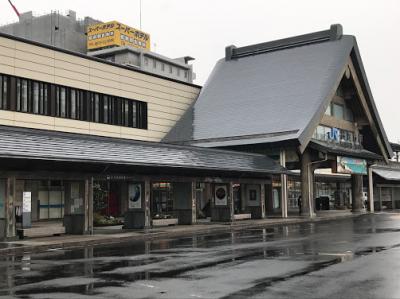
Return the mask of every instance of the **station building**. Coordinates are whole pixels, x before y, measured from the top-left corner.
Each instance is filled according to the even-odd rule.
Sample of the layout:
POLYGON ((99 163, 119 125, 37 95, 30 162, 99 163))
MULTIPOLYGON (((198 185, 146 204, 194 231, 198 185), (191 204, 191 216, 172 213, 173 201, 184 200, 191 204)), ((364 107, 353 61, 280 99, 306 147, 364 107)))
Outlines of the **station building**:
POLYGON ((373 211, 373 178, 371 166, 377 163, 387 164, 393 153, 374 102, 355 37, 343 34, 341 25, 333 25, 327 30, 275 41, 242 47, 227 46, 225 57, 218 61, 195 103, 187 114, 165 138, 171 142, 195 145, 200 147, 228 149, 243 152, 261 153, 272 158, 283 166, 293 171, 295 175, 288 176, 283 174, 280 180, 273 184, 281 188, 274 193, 274 200, 266 202, 267 212, 279 211, 283 217, 287 217, 290 206, 297 206, 296 197, 300 197, 301 213, 312 217, 316 210, 323 208, 338 209, 351 209, 357 213, 365 207, 365 194, 369 194, 369 209, 373 211), (327 180, 328 185, 335 184, 335 174, 340 173, 343 180, 332 197, 325 198, 316 196, 320 190, 315 179, 319 172, 328 168, 332 178, 327 180), (181 130, 188 127, 192 129, 181 130))
POLYGON ((369 208, 373 212, 373 164, 387 164, 393 154, 374 103, 355 38, 344 34, 340 25, 334 25, 328 30, 266 43, 238 48, 231 46, 226 48, 226 56, 218 62, 204 87, 109 61, 0 33, 0 238, 14 238, 18 227, 29 227, 32 222, 58 219, 63 221, 67 233, 93 233, 96 214, 123 218, 125 229, 175 224, 193 224, 204 219, 215 221, 230 221, 280 216, 286 217, 300 207, 302 216, 313 217, 316 210, 326 207, 337 209, 351 208, 355 213, 363 210, 364 186, 368 186, 369 208), (324 193, 332 193, 333 188, 336 192, 333 198, 323 202, 324 193))
POLYGON ((182 223, 195 223, 199 214, 196 193, 201 189, 207 190, 210 199, 206 215, 217 221, 231 221, 234 217, 231 207, 234 186, 241 185, 248 194, 244 194, 243 204, 251 206, 257 217, 264 217, 263 201, 266 185, 271 186, 271 176, 286 173, 285 169, 264 155, 207 149, 192 146, 170 145, 161 142, 196 99, 200 90, 200 86, 161 76, 85 55, 7 35, 0 34, 0 45, 0 238, 15 238, 18 227, 29 227, 33 222, 57 219, 64 222, 66 233, 92 233, 95 212, 109 216, 125 217, 125 228, 133 228, 182 223))

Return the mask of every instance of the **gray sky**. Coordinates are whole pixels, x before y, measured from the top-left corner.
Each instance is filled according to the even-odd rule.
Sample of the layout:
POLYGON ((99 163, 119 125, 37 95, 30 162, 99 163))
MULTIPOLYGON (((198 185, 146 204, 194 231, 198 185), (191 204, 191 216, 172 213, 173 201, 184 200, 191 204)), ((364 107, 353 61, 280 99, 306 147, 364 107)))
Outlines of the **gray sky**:
MULTIPOLYGON (((151 34, 152 50, 170 57, 176 57, 188 55, 195 57, 194 68, 197 75, 196 83, 202 85, 210 73, 217 59, 223 57, 225 46, 232 44, 240 46, 272 40, 329 28, 330 24, 339 23, 343 25, 345 34, 351 34, 356 36, 374 97, 389 139, 395 142, 400 142, 400 110, 398 85, 400 85, 400 77, 398 73, 400 69, 400 0, 338 0, 332 1, 310 0, 241 0, 142 0, 142 29, 151 34)), ((131 26, 139 28, 139 0, 101 1, 61 0, 12 0, 19 12, 31 11, 42 14, 55 10, 62 12, 71 9, 77 12, 78 17, 90 16, 105 21, 117 20, 131 26)), ((0 0, 0 24, 15 22, 17 18, 6 0, 0 0)))

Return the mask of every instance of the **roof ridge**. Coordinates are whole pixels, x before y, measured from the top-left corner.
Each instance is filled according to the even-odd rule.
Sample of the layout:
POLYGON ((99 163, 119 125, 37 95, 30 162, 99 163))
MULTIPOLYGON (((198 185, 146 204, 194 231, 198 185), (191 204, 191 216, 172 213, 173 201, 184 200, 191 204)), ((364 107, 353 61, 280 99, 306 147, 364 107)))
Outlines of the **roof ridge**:
POLYGON ((230 60, 244 57, 254 55, 275 51, 306 45, 310 44, 323 42, 328 41, 336 40, 340 39, 343 35, 343 29, 342 25, 338 24, 332 24, 328 30, 320 31, 302 35, 295 36, 287 38, 251 45, 237 48, 236 46, 232 45, 226 47, 225 52, 225 60, 230 60))

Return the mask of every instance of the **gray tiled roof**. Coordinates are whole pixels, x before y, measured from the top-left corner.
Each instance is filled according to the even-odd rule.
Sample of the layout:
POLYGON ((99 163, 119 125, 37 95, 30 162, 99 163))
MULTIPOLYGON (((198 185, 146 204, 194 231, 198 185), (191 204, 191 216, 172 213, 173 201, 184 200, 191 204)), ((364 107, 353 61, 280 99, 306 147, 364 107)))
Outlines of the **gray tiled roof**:
POLYGON ((393 180, 400 181, 400 169, 381 168, 373 168, 372 171, 379 176, 387 180, 393 180))
MULTIPOLYGON (((202 90, 194 106, 192 138, 188 139, 186 134, 179 135, 175 132, 174 137, 165 140, 169 142, 185 140, 189 143, 207 147, 279 142, 294 139, 303 151, 308 143, 339 83, 349 59, 352 59, 379 134, 389 157, 391 156, 391 150, 370 90, 361 59, 355 37, 341 34, 341 25, 333 25, 330 30, 305 35, 241 48, 227 47, 227 57, 218 61, 202 90)), ((179 124, 180 128, 190 126, 190 118, 185 118, 179 124)))
POLYGON ((296 137, 300 136, 333 88, 341 71, 349 56, 354 43, 354 37, 344 35, 341 39, 259 54, 238 59, 226 61, 222 59, 218 62, 212 74, 203 88, 196 103, 194 113, 194 140, 201 139, 231 137, 243 135, 250 135, 289 131, 297 131, 296 137))
POLYGON ((191 146, 170 145, 152 142, 145 142, 93 136, 27 129, 18 129, 6 127, 0 127, 0 158, 15 158, 36 159, 60 161, 144 166, 162 167, 180 169, 196 169, 214 172, 223 171, 227 172, 231 171, 262 174, 287 172, 287 171, 265 155, 251 154, 222 150, 209 149, 191 146))

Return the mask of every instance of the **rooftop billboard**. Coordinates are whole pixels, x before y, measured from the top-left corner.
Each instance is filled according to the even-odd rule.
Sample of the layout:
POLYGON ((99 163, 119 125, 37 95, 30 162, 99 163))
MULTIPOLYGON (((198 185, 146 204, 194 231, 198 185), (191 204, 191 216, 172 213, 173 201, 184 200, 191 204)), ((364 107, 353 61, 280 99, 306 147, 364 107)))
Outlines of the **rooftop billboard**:
POLYGON ((149 34, 134 28, 128 26, 116 21, 110 21, 112 22, 94 24, 87 27, 87 48, 89 51, 116 46, 130 46, 150 50, 150 36, 149 34))

